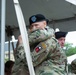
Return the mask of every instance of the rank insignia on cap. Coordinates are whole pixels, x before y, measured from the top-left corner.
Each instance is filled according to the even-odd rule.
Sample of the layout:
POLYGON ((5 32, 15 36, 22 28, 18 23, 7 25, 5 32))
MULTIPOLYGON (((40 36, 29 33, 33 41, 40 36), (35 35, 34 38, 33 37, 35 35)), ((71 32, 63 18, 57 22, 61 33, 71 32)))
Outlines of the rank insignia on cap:
POLYGON ((36 21, 36 17, 34 16, 31 18, 32 22, 35 22, 36 21))
POLYGON ((35 50, 37 52, 38 52, 43 48, 39 46, 40 47, 36 47, 35 50))

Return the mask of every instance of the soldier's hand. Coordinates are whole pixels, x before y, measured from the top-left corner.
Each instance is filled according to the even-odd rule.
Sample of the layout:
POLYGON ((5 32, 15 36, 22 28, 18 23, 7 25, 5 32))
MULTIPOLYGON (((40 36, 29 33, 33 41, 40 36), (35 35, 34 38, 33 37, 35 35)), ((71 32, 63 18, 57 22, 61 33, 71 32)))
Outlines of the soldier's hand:
MULTIPOLYGON (((16 49, 19 47, 17 46, 23 43, 21 35, 19 37, 18 35, 18 40, 16 45, 16 49)), ((16 50, 15 49, 15 51, 16 51, 16 50)))
POLYGON ((18 44, 22 44, 23 43, 21 35, 18 37, 18 44))

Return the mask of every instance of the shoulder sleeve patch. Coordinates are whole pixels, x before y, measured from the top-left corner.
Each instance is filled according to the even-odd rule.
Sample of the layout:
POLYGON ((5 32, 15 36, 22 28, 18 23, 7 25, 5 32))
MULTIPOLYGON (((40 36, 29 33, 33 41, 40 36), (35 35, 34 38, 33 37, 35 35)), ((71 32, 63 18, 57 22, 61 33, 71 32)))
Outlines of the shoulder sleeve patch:
POLYGON ((44 49, 45 51, 46 47, 46 44, 42 42, 42 43, 39 44, 35 49, 36 52, 40 52, 39 51, 44 49))

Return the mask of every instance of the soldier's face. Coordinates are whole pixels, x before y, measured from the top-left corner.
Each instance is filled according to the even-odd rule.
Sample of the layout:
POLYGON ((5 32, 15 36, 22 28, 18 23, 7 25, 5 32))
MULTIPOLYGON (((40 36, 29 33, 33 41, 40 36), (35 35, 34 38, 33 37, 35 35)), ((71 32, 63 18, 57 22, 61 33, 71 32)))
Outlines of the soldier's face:
POLYGON ((58 39, 58 41, 61 47, 63 48, 65 43, 65 37, 62 37, 58 39))
POLYGON ((46 26, 46 21, 42 21, 40 22, 32 23, 30 27, 32 30, 40 29, 44 29, 46 26))

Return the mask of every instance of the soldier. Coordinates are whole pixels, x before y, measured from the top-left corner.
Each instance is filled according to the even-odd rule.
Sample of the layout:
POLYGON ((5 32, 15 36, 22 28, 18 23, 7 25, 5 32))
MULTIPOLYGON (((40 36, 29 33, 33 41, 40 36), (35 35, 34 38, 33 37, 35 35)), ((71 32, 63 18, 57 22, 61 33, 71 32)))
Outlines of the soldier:
MULTIPOLYGON (((31 16, 29 20, 30 26, 29 30, 28 31, 29 42, 31 50, 31 53, 33 51, 35 47, 38 43, 47 39, 53 36, 54 36, 54 30, 53 29, 48 27, 49 26, 46 26, 48 22, 48 21, 43 15, 39 14, 31 16), (32 25, 33 24, 35 25, 32 25)), ((27 66, 25 54, 22 42, 22 39, 20 35, 18 38, 17 48, 16 49, 15 60, 16 60, 12 71, 12 75, 18 75, 16 74, 23 75, 29 75, 28 67, 27 66)))
MULTIPOLYGON (((67 34, 67 32, 59 31, 57 32, 55 32, 55 37, 58 41, 62 49, 63 49, 65 43, 65 39, 67 34)), ((68 69, 67 60, 65 63, 66 67, 65 65, 65 71, 67 74, 68 75, 68 69)))
POLYGON ((55 37, 58 41, 61 47, 63 48, 65 43, 65 38, 67 34, 67 32, 57 31, 59 32, 55 32, 55 37))
MULTIPOLYGON (((33 65, 34 66, 36 75, 64 75, 64 70, 66 58, 65 54, 58 43, 58 42, 54 37, 54 31, 53 29, 48 27, 47 25, 48 21, 42 14, 36 14, 38 15, 34 15, 29 18, 30 27, 28 35, 29 39, 29 41, 31 52, 32 59, 33 65)), ((11 75, 18 75, 16 74, 23 75, 27 75, 29 74, 28 70, 27 65, 26 59, 23 46, 22 44, 22 40, 21 36, 19 36, 18 43, 19 43, 17 48, 16 61, 15 61, 16 63, 13 68, 13 72, 12 72, 13 74, 11 75), (25 70, 27 69, 27 73, 26 70, 25 72, 24 74, 20 74, 21 70, 21 68, 19 71, 19 69, 22 65, 22 68, 24 65, 24 69, 22 70, 25 70), (19 72, 19 73, 16 72, 20 71, 19 72), (20 67, 19 66, 20 64, 20 67)))
POLYGON ((11 75, 12 68, 14 64, 14 61, 10 60, 8 60, 5 64, 5 75, 11 75))
POLYGON ((76 74, 76 59, 74 59, 71 63, 71 67, 72 73, 76 74))

